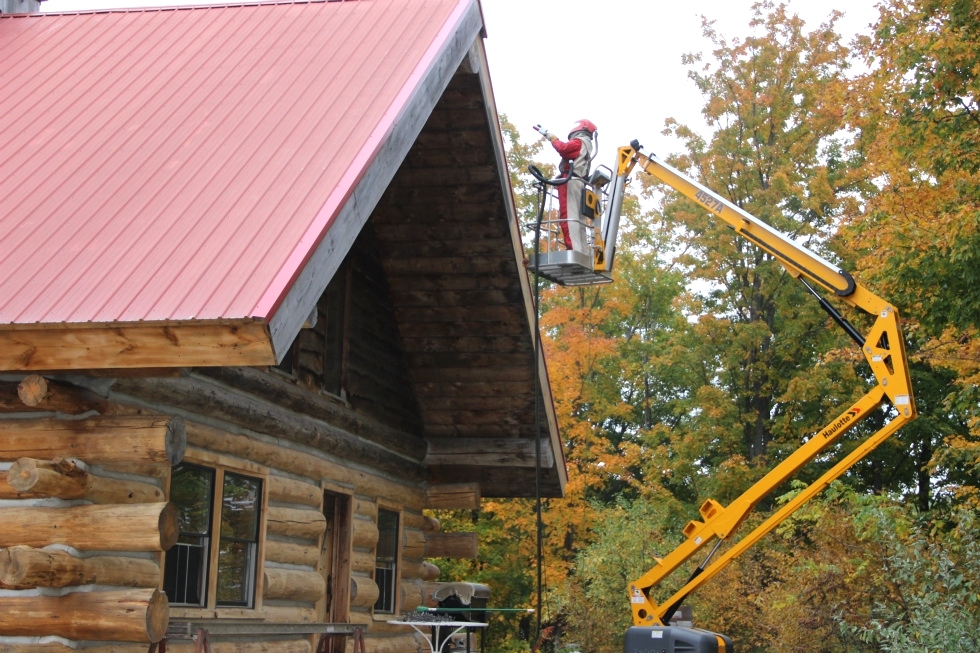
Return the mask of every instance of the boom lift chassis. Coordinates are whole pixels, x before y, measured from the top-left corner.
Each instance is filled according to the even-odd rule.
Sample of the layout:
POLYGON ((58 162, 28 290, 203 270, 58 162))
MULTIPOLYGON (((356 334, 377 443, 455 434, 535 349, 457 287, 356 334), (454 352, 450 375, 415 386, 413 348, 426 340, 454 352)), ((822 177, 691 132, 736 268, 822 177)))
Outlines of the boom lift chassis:
POLYGON ((824 309, 860 347, 876 379, 877 384, 726 507, 710 498, 700 506, 701 521, 690 521, 683 530, 686 540, 628 587, 634 627, 626 635, 626 653, 670 653, 675 650, 704 652, 731 651, 731 641, 727 637, 699 630, 666 626, 682 601, 878 446, 916 415, 903 336, 897 309, 855 281, 849 274, 657 158, 643 153, 636 140, 618 150, 616 175, 609 193, 609 211, 602 228, 607 253, 606 272, 610 271, 627 177, 638 167, 704 207, 740 235, 777 259, 791 276, 802 281, 824 309), (849 430, 888 401, 893 410, 888 422, 814 482, 785 504, 770 517, 714 559, 723 541, 733 538, 735 531, 759 502, 849 430), (680 566, 710 544, 711 549, 686 583, 659 605, 651 599, 651 591, 680 566), (816 291, 815 286, 835 295, 843 303, 874 316, 875 322, 865 337, 816 291))

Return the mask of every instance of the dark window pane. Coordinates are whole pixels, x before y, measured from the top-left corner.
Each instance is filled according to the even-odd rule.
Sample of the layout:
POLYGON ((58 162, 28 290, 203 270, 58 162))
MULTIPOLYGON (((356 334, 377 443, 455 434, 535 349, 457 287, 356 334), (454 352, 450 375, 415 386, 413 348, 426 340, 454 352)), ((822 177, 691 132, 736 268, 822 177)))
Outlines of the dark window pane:
POLYGON ((384 613, 393 613, 395 608, 394 602, 395 590, 395 568, 394 563, 388 563, 383 566, 379 563, 375 573, 375 581, 379 589, 379 596, 374 606, 375 612, 384 613))
POLYGON ((375 581, 379 589, 379 596, 374 606, 375 612, 388 613, 393 613, 395 609, 395 597, 397 573, 396 565, 398 546, 398 513, 379 508, 378 515, 379 538, 376 553, 377 558, 375 574, 375 581))
POLYGON ((170 492, 170 499, 177 509, 180 532, 177 543, 165 555, 164 589, 170 602, 177 605, 205 606, 211 526, 211 515, 215 470, 183 464, 172 469, 170 492))
POLYGON ((256 545, 252 543, 223 540, 219 543, 218 558, 217 597, 217 605, 231 605, 251 607, 254 590, 254 584, 256 556, 256 545))
POLYGON ((204 542, 192 543, 179 542, 166 552, 165 568, 164 589, 170 603, 177 605, 203 606, 205 599, 204 585, 207 574, 207 563, 206 556, 207 550, 206 539, 201 538, 204 542))
POLYGON ((225 472, 223 486, 221 524, 221 538, 233 538, 237 540, 257 541, 258 537, 259 514, 261 489, 261 480, 225 472))
POLYGON ((174 468, 172 472, 170 488, 170 500, 178 510, 179 529, 181 533, 206 535, 210 533, 212 497, 215 470, 181 464, 174 468))
POLYGON ((392 562, 396 559, 397 555, 398 523, 398 513, 381 509, 378 513, 378 520, 379 538, 376 553, 378 561, 388 561, 392 562))
POLYGON ((262 483, 260 479, 225 472, 223 484, 220 542, 218 546, 217 604, 249 607, 253 604, 255 577, 257 570, 257 549, 262 483))

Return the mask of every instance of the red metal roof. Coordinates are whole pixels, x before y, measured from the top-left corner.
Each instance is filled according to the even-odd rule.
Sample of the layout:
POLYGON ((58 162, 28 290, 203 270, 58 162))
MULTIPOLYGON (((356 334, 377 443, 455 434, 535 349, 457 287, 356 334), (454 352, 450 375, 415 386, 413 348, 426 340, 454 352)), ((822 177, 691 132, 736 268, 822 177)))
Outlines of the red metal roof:
POLYGON ((459 19, 476 0, 364 0, 0 17, 0 221, 0 324, 158 321, 271 318, 292 282, 371 162, 459 19))

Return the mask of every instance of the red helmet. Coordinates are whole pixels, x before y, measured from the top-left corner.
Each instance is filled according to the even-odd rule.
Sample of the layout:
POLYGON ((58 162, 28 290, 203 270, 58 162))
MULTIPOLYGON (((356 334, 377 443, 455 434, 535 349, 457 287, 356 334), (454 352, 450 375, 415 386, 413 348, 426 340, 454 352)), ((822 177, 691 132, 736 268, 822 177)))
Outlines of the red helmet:
POLYGON ((597 130, 596 126, 591 120, 583 119, 576 122, 572 127, 569 133, 569 139, 575 133, 581 131, 586 131, 592 136, 597 130))

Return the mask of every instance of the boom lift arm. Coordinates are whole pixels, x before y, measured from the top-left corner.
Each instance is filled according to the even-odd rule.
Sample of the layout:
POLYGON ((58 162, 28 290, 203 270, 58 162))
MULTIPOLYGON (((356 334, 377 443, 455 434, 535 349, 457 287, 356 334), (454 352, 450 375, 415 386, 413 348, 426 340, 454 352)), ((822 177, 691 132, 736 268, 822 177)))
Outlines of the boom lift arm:
MULTIPOLYGON (((642 153, 636 140, 618 150, 617 170, 610 193, 610 208, 603 235, 606 245, 615 244, 620 209, 628 176, 638 167, 709 210, 732 229, 777 259, 792 276, 801 280, 818 299, 822 308, 859 344, 878 384, 726 507, 710 498, 699 509, 703 521, 690 521, 684 529, 685 541, 629 586, 634 626, 664 626, 684 599, 875 448, 916 415, 903 336, 897 309, 855 281, 849 274, 652 155, 642 153), (895 412, 890 421, 756 528, 711 562, 721 543, 731 537, 750 512, 767 495, 887 400, 895 412), (714 541, 713 547, 684 586, 659 605, 651 599, 650 592, 677 568, 714 541), (865 337, 815 290, 814 285, 832 293, 846 304, 875 316, 875 323, 865 337)), ((608 251, 607 264, 611 270, 614 251, 608 251)))

